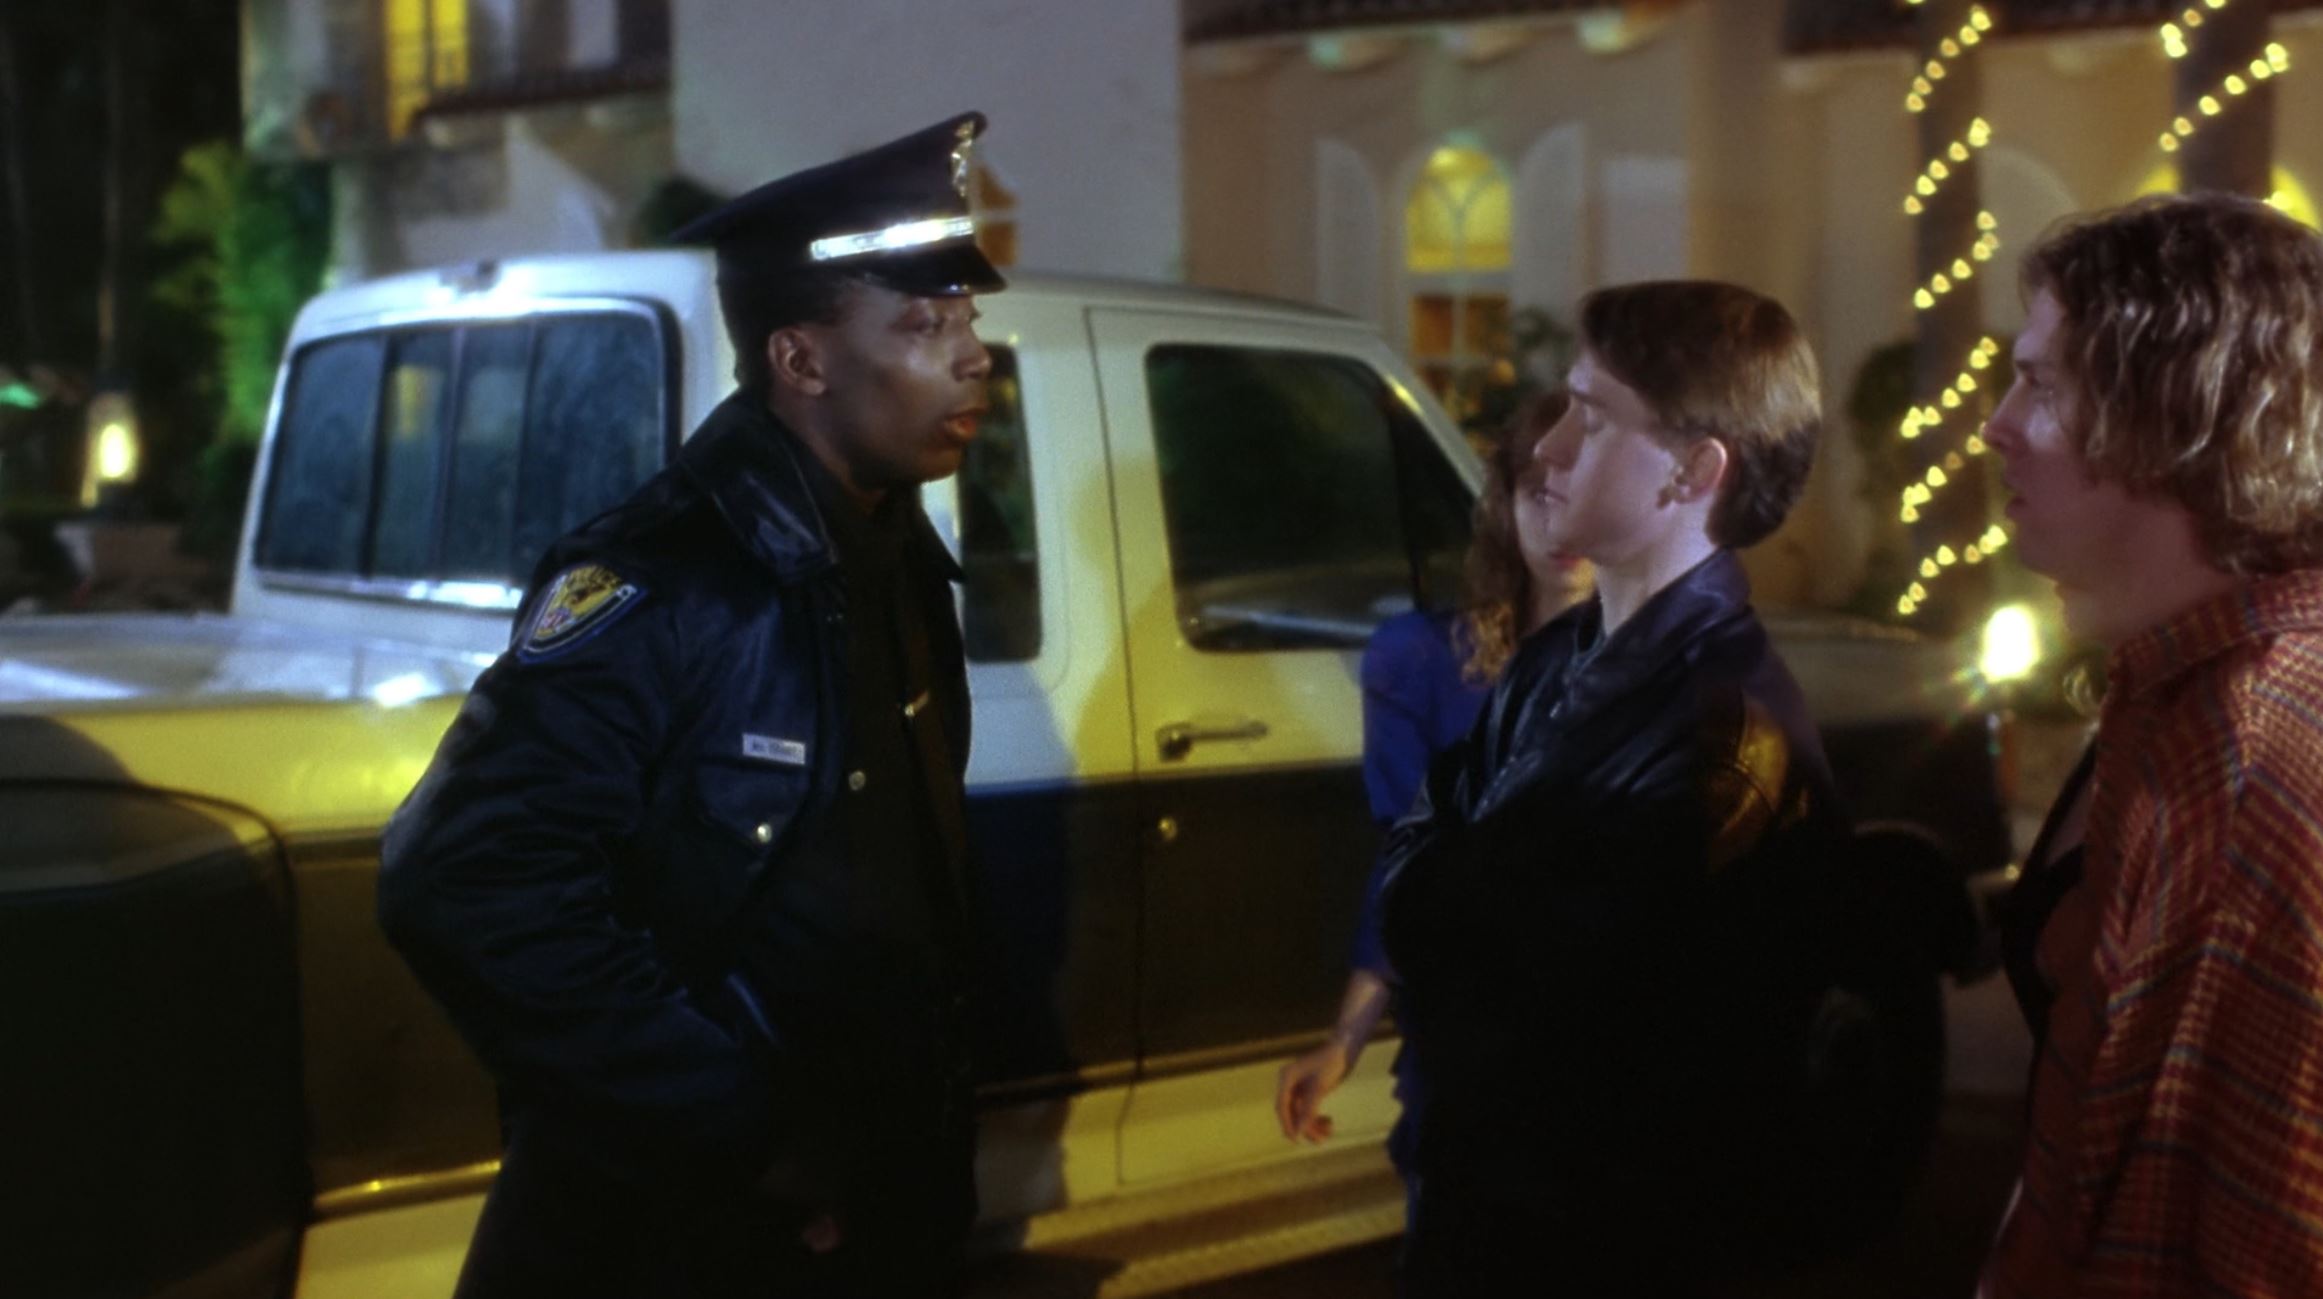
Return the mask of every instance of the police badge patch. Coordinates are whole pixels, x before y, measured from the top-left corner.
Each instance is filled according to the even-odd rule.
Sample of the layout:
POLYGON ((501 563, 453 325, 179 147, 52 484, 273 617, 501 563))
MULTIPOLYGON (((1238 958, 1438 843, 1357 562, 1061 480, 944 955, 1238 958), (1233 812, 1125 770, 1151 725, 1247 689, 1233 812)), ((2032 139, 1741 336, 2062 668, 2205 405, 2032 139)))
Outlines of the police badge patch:
POLYGON ((567 568, 555 580, 519 642, 518 657, 527 661, 537 661, 554 656, 594 636, 638 602, 644 591, 607 567, 591 563, 567 568))

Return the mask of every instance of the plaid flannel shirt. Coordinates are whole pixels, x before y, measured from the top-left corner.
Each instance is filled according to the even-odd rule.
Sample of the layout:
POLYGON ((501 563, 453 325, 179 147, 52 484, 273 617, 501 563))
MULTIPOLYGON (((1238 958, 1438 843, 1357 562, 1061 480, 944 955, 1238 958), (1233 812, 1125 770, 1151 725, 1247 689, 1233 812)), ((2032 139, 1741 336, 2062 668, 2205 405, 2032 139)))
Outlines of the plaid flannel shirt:
POLYGON ((2255 580, 2117 646, 2097 741, 2083 885, 2041 937, 2040 965, 2058 993, 2032 1085, 2030 1133, 2018 1198, 1988 1263, 1984 1288, 1994 1299, 2222 1295, 2259 1299, 2323 1295, 2323 571, 2255 580))

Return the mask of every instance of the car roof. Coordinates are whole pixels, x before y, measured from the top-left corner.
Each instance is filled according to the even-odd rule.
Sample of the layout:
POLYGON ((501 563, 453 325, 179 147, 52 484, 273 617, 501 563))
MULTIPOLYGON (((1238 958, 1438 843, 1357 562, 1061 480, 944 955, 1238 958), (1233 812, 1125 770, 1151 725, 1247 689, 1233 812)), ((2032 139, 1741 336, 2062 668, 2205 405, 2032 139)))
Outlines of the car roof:
MULTIPOLYGON (((395 273, 324 291, 302 312, 297 332, 305 337, 376 325, 386 317, 471 316, 495 298, 513 303, 544 298, 580 296, 652 298, 687 304, 713 300, 714 264, 707 251, 681 249, 549 254, 451 264, 395 273)), ((1085 306, 1114 306, 1293 318, 1310 322, 1356 323, 1352 317, 1323 307, 1247 293, 1109 277, 1011 270, 1007 297, 1065 299, 1085 306)))

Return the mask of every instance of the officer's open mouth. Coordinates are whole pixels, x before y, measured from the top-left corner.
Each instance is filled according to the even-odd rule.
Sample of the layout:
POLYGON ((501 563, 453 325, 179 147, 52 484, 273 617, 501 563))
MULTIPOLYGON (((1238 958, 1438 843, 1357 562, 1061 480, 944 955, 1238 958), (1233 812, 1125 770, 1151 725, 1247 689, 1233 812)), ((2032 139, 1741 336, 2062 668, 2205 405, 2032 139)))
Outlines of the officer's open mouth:
POLYGON ((987 408, 980 406, 954 412, 942 421, 942 426, 947 434, 956 440, 965 442, 973 439, 987 408))

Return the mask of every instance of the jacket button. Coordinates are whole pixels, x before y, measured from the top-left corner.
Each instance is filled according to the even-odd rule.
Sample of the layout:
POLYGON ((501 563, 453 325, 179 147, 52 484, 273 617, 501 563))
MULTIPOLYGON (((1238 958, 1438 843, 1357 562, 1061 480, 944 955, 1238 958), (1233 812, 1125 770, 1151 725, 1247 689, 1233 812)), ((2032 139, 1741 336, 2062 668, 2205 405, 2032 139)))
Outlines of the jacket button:
POLYGON ((861 791, 866 787, 868 780, 866 773, 859 769, 849 773, 847 780, 848 787, 852 791, 861 791))
POLYGON ((753 835, 756 841, 761 845, 770 844, 774 835, 774 829, 770 823, 760 823, 754 828, 753 835))

